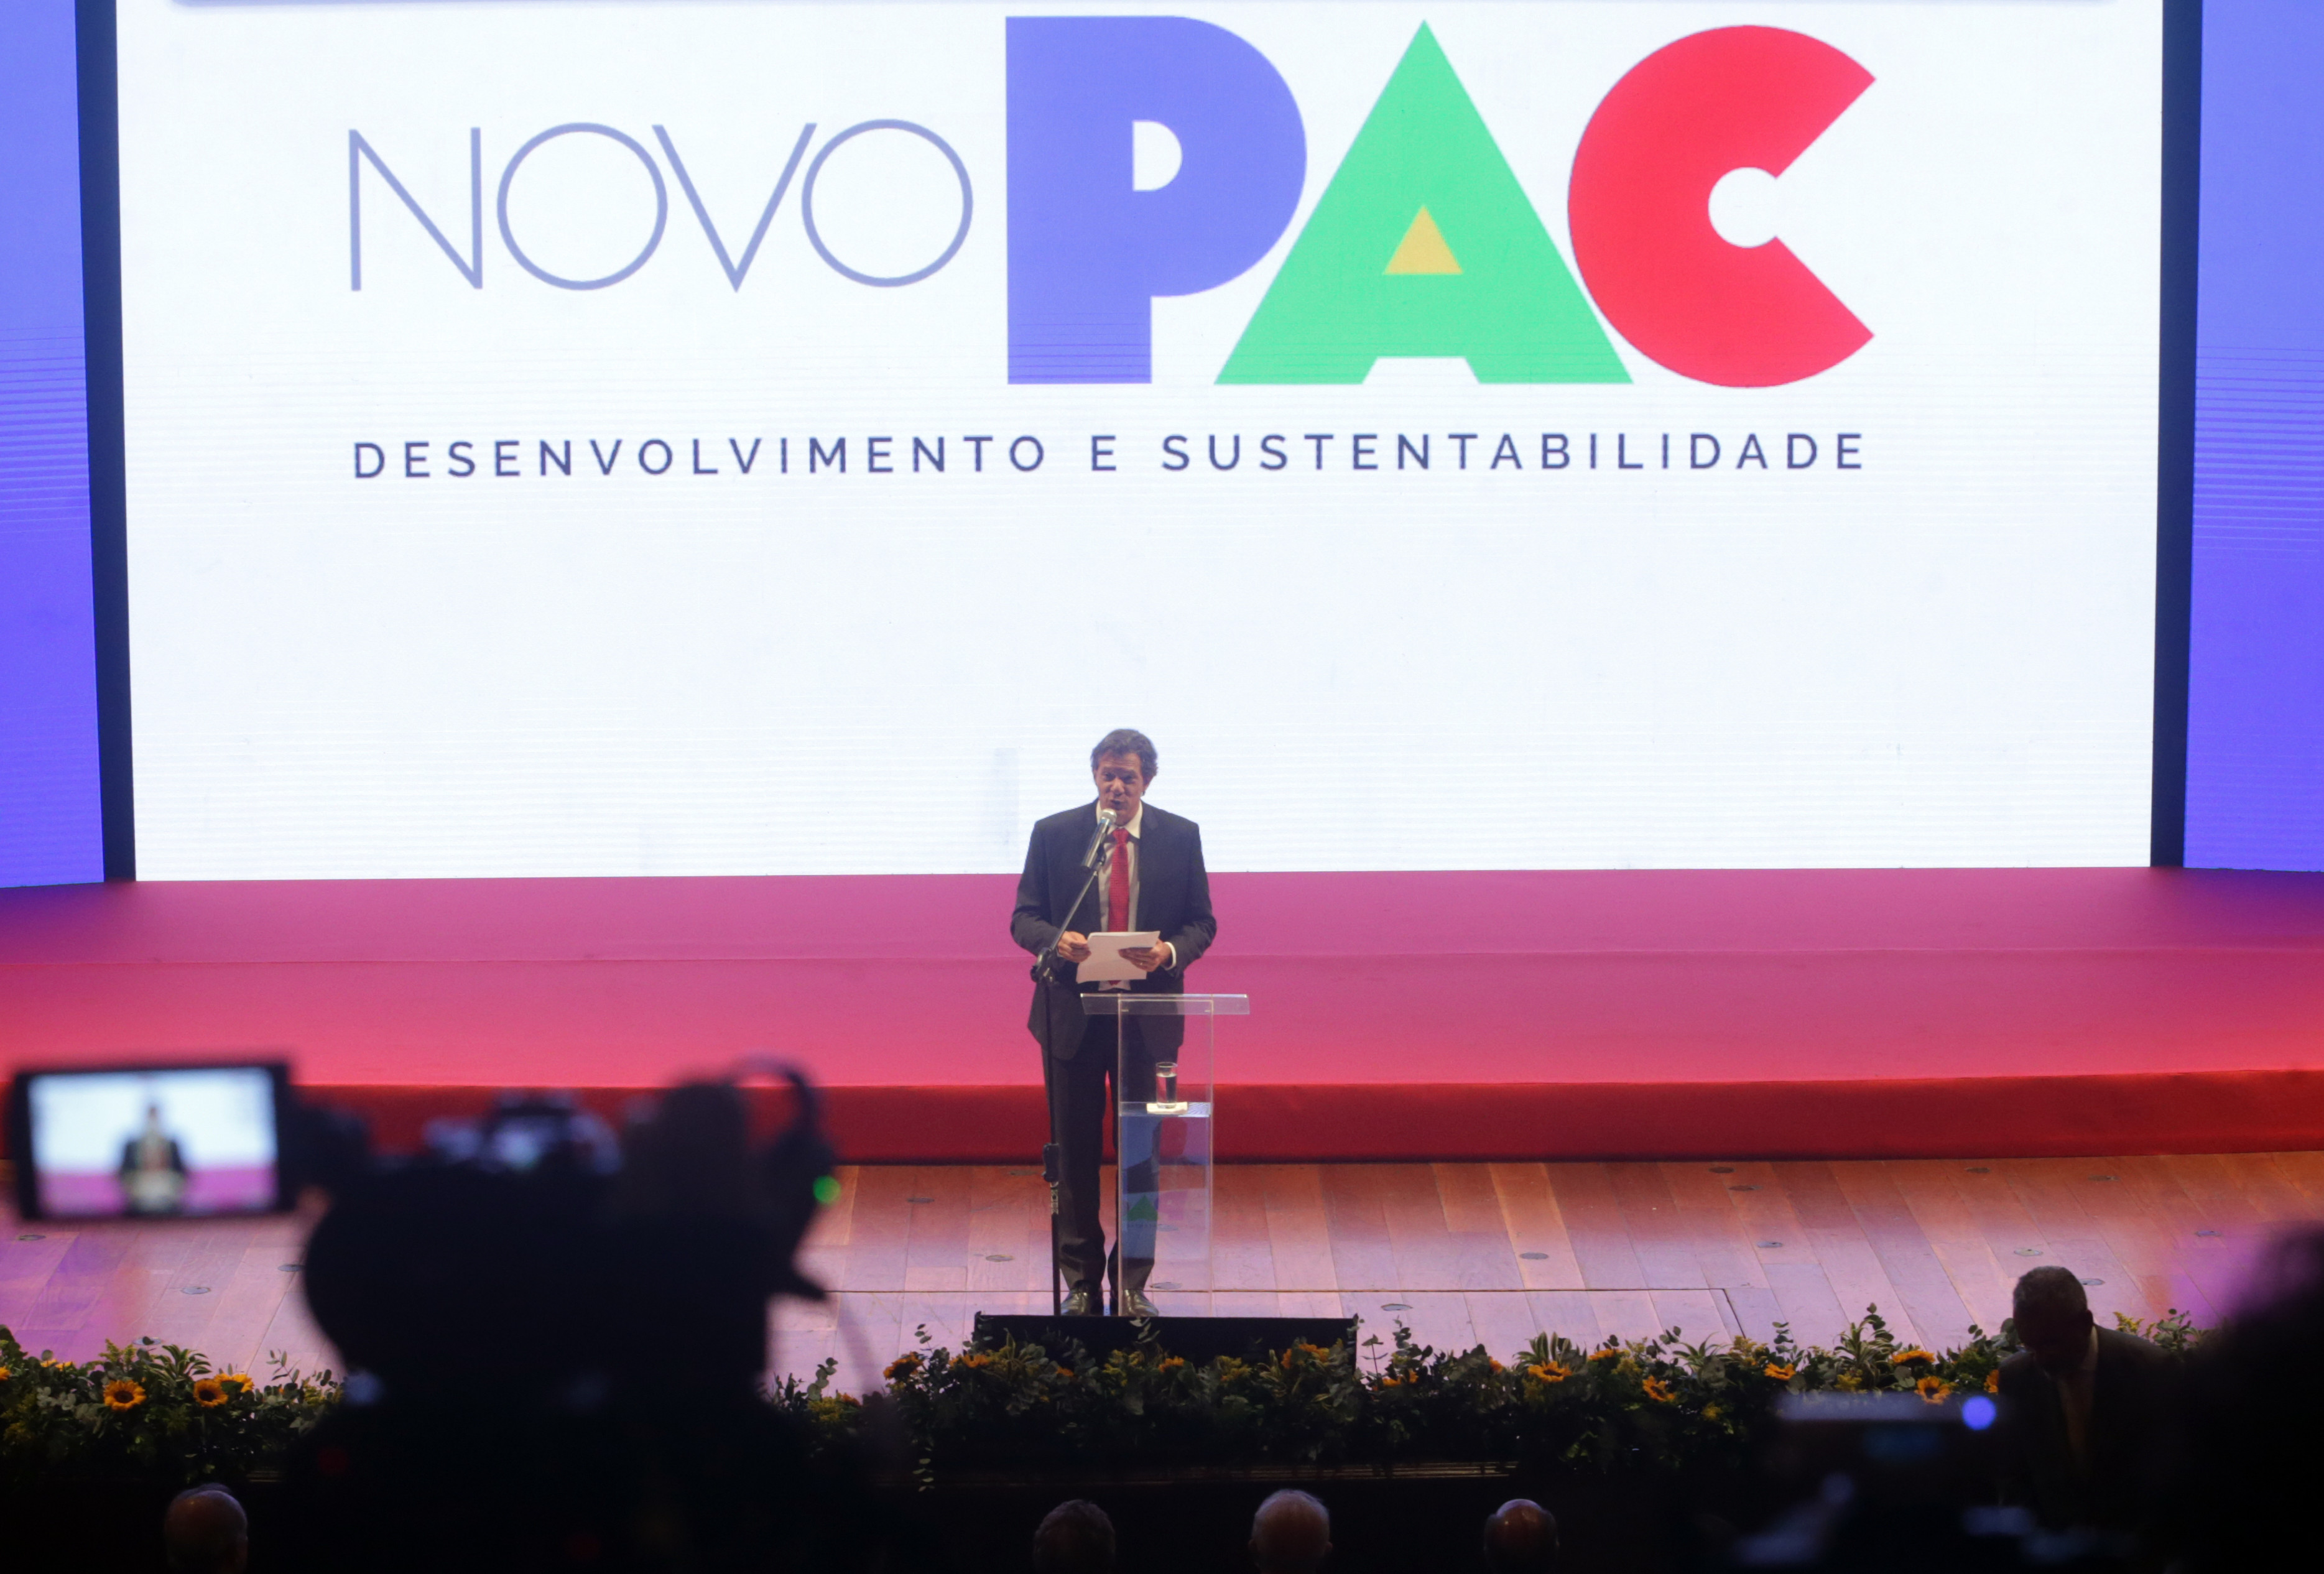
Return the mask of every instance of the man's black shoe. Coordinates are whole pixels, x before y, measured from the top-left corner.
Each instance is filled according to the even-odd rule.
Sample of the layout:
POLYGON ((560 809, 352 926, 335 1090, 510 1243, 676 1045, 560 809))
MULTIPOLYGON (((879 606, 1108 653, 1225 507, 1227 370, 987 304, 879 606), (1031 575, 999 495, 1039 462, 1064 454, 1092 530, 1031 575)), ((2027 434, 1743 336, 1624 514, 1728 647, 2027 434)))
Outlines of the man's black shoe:
POLYGON ((1152 1318, 1160 1315, 1157 1308, 1140 1289, 1125 1289, 1121 1293, 1116 1311, 1117 1314, 1137 1319, 1152 1318))
POLYGON ((1094 1315, 1096 1298, 1093 1292, 1084 1289, 1076 1289, 1067 1294, 1064 1302, 1064 1315, 1077 1317, 1094 1315))

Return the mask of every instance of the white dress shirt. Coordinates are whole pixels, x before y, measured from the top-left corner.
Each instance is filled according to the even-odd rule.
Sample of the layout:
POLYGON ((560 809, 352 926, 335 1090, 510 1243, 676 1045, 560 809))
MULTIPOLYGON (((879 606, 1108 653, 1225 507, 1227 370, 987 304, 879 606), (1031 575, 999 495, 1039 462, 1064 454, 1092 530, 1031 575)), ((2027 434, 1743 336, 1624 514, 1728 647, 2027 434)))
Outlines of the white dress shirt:
MULTIPOLYGON (((1140 879, 1139 850, 1142 836, 1143 801, 1126 824, 1129 839, 1124 850, 1129 861, 1128 896, 1123 932, 1137 932, 1140 879)), ((1110 893, 1113 837, 1108 835, 1105 872, 1100 882, 1100 918, 1110 916, 1110 893)), ((1167 941, 1158 943, 1167 953, 1167 966, 1176 966, 1176 947, 1167 941)), ((1117 980, 1100 986, 1106 990, 1126 990, 1128 982, 1117 980)), ((1093 814, 1102 812, 1102 805, 1093 814)))

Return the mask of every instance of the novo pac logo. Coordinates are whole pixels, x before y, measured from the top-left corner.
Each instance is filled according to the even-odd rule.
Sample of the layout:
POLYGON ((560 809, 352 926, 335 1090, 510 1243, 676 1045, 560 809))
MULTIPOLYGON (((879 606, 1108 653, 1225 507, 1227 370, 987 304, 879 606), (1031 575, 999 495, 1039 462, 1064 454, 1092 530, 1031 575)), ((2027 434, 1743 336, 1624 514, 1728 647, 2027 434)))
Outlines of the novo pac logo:
MULTIPOLYGON (((1360 383, 1379 357, 1464 357, 1480 382, 1554 383, 1630 381, 1597 315, 1655 363, 1693 380, 1731 387, 1773 386, 1819 374, 1860 349, 1871 333, 1779 240, 1745 248, 1722 239, 1709 216, 1712 187, 1738 168, 1780 175, 1872 82, 1869 73, 1840 50, 1793 31, 1739 25, 1689 35, 1656 51, 1628 71, 1600 104, 1579 143, 1568 193, 1569 226, 1582 292, 1429 27, 1420 27, 1219 375, 1228 384, 1360 383)), ((1009 366, 1012 383, 1148 382, 1151 376, 1151 299, 1209 290, 1250 269, 1277 242, 1296 209, 1306 171, 1305 130, 1293 96, 1276 67, 1243 39, 1211 23, 1175 17, 1019 18, 1008 20, 1009 366), (1178 172, 1157 189, 1134 188, 1133 122, 1158 122, 1179 143, 1178 172)))

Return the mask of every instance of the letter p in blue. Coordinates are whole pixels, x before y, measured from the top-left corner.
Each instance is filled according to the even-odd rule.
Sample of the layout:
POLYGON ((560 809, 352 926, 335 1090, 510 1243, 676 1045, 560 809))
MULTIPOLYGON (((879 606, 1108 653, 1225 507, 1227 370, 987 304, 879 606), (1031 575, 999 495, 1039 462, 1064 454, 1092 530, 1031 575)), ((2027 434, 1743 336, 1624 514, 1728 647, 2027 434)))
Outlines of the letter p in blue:
POLYGON ((1150 382, 1152 297, 1197 293, 1231 280, 1258 262, 1280 235, 1296 209, 1305 179, 1305 130, 1289 89, 1271 63, 1242 38, 1208 23, 1173 17, 1018 17, 1008 19, 1007 116, 1010 380, 1012 383, 1150 382), (1144 192, 1133 189, 1133 122, 1163 124, 1179 142, 1181 168, 1167 185, 1144 192))

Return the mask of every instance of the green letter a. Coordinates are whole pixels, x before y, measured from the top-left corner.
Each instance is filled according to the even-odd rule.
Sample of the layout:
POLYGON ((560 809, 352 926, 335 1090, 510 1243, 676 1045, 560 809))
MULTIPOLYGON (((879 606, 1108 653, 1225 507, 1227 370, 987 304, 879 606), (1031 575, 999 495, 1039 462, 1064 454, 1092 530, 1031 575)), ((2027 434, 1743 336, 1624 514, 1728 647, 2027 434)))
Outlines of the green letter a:
POLYGON ((1379 356, 1464 357, 1480 382, 1628 382, 1628 373, 1429 28, 1422 24, 1220 375, 1221 383, 1360 383, 1379 356))

